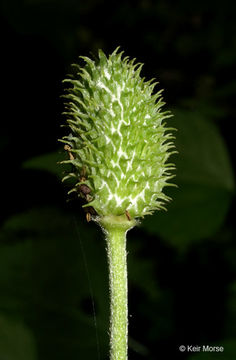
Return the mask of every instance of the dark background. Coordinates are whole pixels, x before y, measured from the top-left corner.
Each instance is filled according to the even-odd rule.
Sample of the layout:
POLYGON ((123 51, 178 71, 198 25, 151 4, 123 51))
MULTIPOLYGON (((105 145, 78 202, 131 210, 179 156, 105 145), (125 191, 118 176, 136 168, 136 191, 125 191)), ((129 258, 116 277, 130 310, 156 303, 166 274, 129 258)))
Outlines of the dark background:
POLYGON ((236 6, 234 1, 188 1, 152 0, 108 2, 99 0, 1 0, 1 121, 0 125, 1 169, 0 298, 0 360, 47 360, 108 359, 108 343, 109 299, 105 243, 101 231, 92 223, 86 223, 79 201, 73 198, 68 203, 67 186, 61 183, 62 169, 55 163, 65 156, 57 139, 65 134, 65 129, 60 127, 63 122, 62 80, 70 70, 70 64, 77 61, 79 55, 96 54, 100 47, 108 54, 119 45, 126 55, 145 63, 142 73, 147 79, 156 77, 165 91, 166 109, 171 109, 175 117, 169 120, 169 125, 177 128, 176 143, 179 154, 171 159, 177 164, 176 189, 166 191, 174 199, 168 206, 168 212, 159 212, 143 221, 142 225, 128 233, 130 359, 177 359, 234 360, 236 356, 236 297, 235 192, 234 182, 235 144, 236 40, 235 18, 236 6), (180 352, 177 347, 188 344, 225 346, 224 354, 180 352))

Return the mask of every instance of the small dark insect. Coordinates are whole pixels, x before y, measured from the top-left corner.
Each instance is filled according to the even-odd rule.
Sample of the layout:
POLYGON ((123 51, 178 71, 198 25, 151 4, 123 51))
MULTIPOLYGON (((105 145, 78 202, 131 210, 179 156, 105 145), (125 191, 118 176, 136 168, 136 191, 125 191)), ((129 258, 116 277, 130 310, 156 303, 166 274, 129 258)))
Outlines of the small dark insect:
POLYGON ((91 193, 91 189, 85 184, 81 184, 79 187, 79 191, 86 197, 87 195, 91 193))
POLYGON ((69 159, 72 160, 74 160, 75 159, 72 153, 71 152, 71 148, 72 150, 71 146, 66 144, 64 147, 64 151, 65 149, 67 151, 69 155, 69 159))
POLYGON ((125 210, 125 213, 128 220, 131 221, 131 217, 128 211, 129 210, 125 210))
POLYGON ((91 213, 89 212, 86 213, 86 218, 87 222, 90 222, 91 220, 91 213))
MULTIPOLYGON (((91 195, 90 195, 92 191, 86 184, 80 184, 78 188, 79 191, 82 198, 86 200, 87 204, 88 203, 93 199, 91 195)), ((85 207, 84 209, 86 216, 87 223, 88 222, 90 222, 92 218, 92 215, 97 215, 97 214, 94 208, 90 206, 89 207, 85 207)), ((80 177, 80 182, 85 182, 86 180, 86 169, 83 165, 80 177)))
MULTIPOLYGON (((87 200, 87 202, 91 201, 89 194, 91 193, 91 189, 85 184, 80 184, 79 187, 79 191, 81 194, 81 196, 87 200)), ((80 181, 81 182, 85 182, 86 180, 86 176, 85 178, 86 172, 86 171, 85 167, 83 167, 81 172, 80 181)))
POLYGON ((86 216, 87 223, 88 222, 90 222, 92 218, 92 215, 97 215, 97 214, 94 208, 92 207, 85 207, 84 209, 86 216))

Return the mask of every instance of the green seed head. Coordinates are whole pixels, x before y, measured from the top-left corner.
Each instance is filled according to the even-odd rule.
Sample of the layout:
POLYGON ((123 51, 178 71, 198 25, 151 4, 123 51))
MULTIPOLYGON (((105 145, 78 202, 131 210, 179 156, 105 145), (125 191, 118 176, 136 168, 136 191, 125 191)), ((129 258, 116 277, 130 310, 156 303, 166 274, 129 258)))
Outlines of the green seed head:
POLYGON ((84 197, 87 203, 85 206, 93 207, 99 216, 117 216, 125 214, 129 217, 141 217, 163 207, 164 202, 169 199, 163 192, 164 186, 171 185, 167 182, 172 176, 170 171, 174 168, 173 164, 167 163, 168 158, 173 152, 173 137, 170 132, 172 129, 165 127, 163 120, 171 116, 169 112, 162 112, 163 103, 160 91, 153 93, 155 84, 152 80, 146 82, 140 75, 142 64, 136 64, 127 57, 122 58, 122 52, 117 49, 108 57, 100 50, 98 59, 92 60, 86 57, 82 57, 85 63, 83 67, 76 65, 77 70, 75 76, 64 81, 71 83, 66 99, 66 117, 71 132, 62 139, 69 154, 69 160, 63 161, 73 165, 73 171, 63 179, 74 177, 75 185, 72 191, 77 191, 80 196, 84 197))

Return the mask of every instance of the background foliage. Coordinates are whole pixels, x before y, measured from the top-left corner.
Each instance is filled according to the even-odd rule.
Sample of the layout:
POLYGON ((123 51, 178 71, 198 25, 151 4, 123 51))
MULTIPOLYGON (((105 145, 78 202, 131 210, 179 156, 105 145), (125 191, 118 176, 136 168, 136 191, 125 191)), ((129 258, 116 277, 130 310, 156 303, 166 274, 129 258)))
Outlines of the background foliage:
POLYGON ((74 197, 67 202, 66 188, 60 182, 61 170, 56 164, 64 155, 57 141, 62 135, 62 80, 70 70, 70 63, 75 62, 78 55, 96 54, 98 47, 109 53, 119 45, 129 55, 144 63, 143 75, 148 78, 156 77, 165 90, 164 97, 175 116, 168 123, 177 128, 176 143, 179 154, 171 159, 177 164, 176 189, 166 190, 173 198, 166 212, 159 212, 143 221, 140 227, 131 231, 128 235, 130 359, 156 359, 172 357, 176 359, 203 360, 221 359, 232 360, 236 358, 236 296, 235 235, 234 130, 236 83, 235 76, 236 52, 235 3, 205 0, 196 2, 163 0, 120 1, 115 3, 101 0, 1 0, 1 54, 2 119, 0 124, 1 174, 0 289, 0 360, 31 360, 106 359, 108 351, 108 286, 106 257, 103 236, 94 224, 87 224, 78 201, 74 197), (183 344, 196 344, 222 345, 226 348, 223 354, 195 353, 180 353, 178 347, 183 344))

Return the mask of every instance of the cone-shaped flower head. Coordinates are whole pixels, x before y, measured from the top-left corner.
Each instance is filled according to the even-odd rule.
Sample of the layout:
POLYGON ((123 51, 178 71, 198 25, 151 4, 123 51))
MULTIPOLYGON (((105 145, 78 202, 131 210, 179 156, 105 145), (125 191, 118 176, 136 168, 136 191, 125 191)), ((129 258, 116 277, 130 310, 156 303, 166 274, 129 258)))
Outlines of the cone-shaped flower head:
POLYGON ((172 177, 170 171, 175 167, 167 162, 173 147, 171 129, 165 127, 163 120, 171 116, 169 112, 162 112, 163 103, 161 96, 161 91, 153 93, 154 85, 153 80, 146 82, 140 75, 142 64, 134 64, 134 60, 130 61, 128 57, 122 59, 122 52, 115 51, 108 57, 100 50, 99 57, 96 61, 83 56, 85 63, 84 67, 76 66, 77 70, 74 77, 66 80, 72 86, 68 89, 66 109, 67 122, 71 131, 69 135, 62 139, 69 154, 69 160, 64 161, 72 164, 73 171, 64 178, 74 177, 76 185, 73 189, 88 202, 87 206, 93 207, 99 216, 120 215, 127 214, 131 217, 141 217, 163 207, 163 203, 169 198, 163 193, 163 186, 170 185, 167 181, 172 177))

